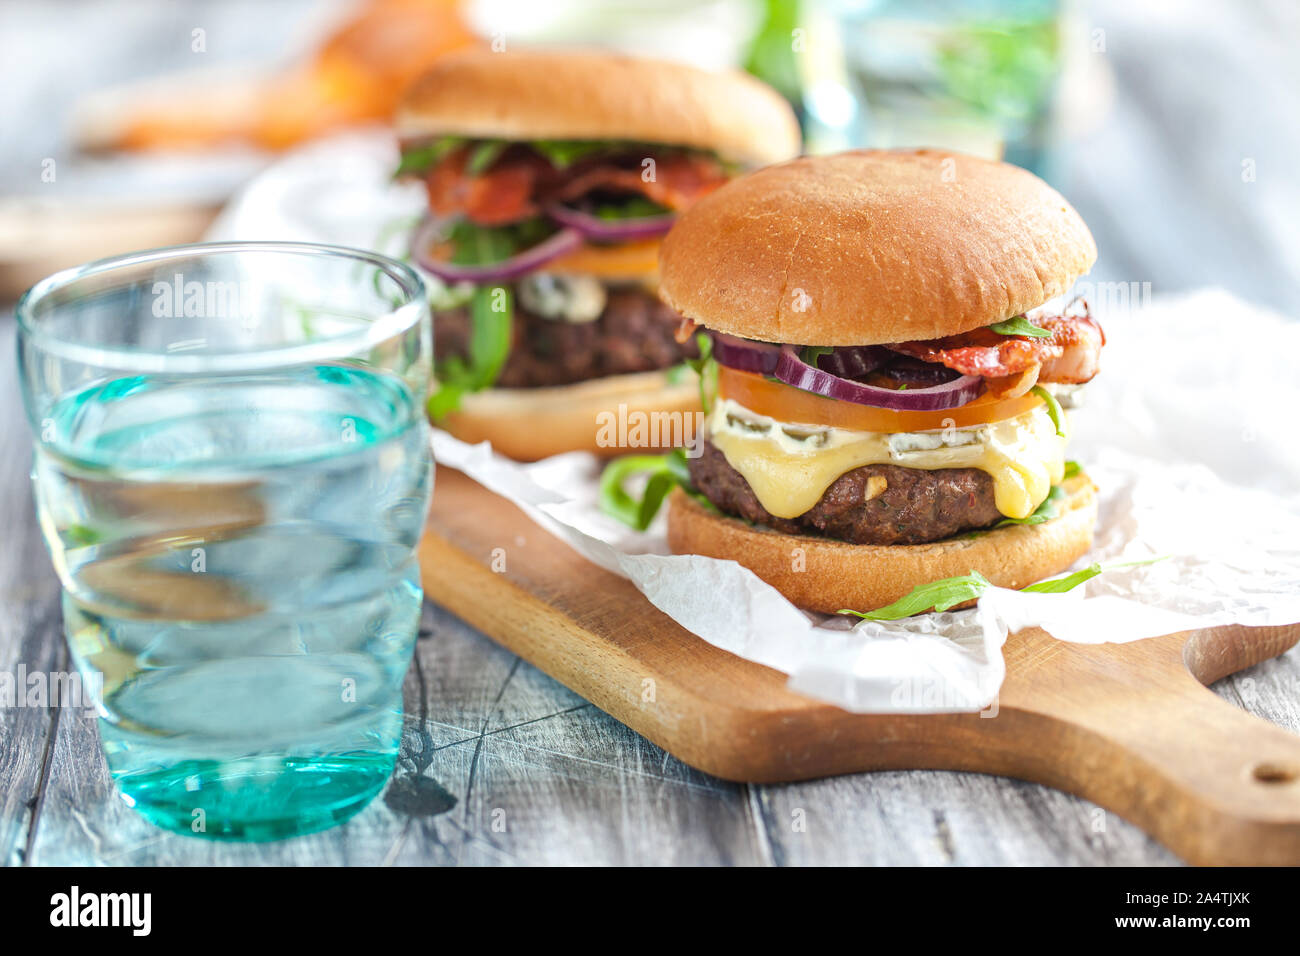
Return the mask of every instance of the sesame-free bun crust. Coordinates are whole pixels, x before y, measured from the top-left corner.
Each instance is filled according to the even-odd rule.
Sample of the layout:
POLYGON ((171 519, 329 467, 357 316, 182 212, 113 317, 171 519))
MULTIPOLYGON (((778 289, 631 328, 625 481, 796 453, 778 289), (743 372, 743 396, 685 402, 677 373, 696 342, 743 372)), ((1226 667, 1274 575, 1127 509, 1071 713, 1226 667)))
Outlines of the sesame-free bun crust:
MULTIPOLYGON (((519 461, 532 461, 569 451, 588 451, 603 457, 668 449, 671 443, 635 447, 601 444, 603 413, 611 413, 617 421, 621 404, 630 423, 642 415, 677 412, 685 440, 692 437, 701 402, 696 378, 689 374, 681 384, 669 384, 665 372, 648 372, 606 377, 564 386, 488 390, 463 396, 460 409, 435 423, 456 437, 471 444, 488 440, 496 451, 519 461)), ((667 425, 672 419, 660 419, 666 423, 658 435, 671 435, 667 425)))
POLYGON ((870 611, 895 602, 919 585, 977 570, 996 585, 1016 589, 1065 570, 1090 549, 1097 512, 1095 485, 1081 472, 1064 483, 1066 493, 1058 517, 1038 525, 1011 526, 923 545, 857 545, 825 538, 784 534, 710 512, 678 488, 669 499, 668 540, 671 550, 738 562, 786 596, 795 606, 828 614, 843 609, 870 611))
POLYGON ((787 102, 771 88, 740 71, 712 72, 677 63, 592 51, 531 50, 497 53, 486 50, 467 50, 444 57, 409 89, 397 111, 396 124, 400 137, 444 135, 517 140, 542 139, 611 139, 699 147, 751 166, 786 160, 800 153, 800 135, 796 118, 787 102))
POLYGON ((680 217, 661 247, 661 298, 685 316, 707 327, 748 338, 805 345, 863 345, 936 338, 991 324, 1038 306, 1069 288, 1096 260, 1095 244, 1084 222, 1061 195, 1031 173, 1011 165, 938 150, 865 150, 798 159, 741 177, 702 199, 680 217))

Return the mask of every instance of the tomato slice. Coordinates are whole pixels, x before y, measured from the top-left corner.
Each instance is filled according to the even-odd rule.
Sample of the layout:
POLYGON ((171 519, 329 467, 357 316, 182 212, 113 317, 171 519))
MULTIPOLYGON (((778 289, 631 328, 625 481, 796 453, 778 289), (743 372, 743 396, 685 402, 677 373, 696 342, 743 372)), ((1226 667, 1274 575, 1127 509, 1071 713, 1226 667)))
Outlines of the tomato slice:
POLYGON ((720 397, 732 399, 749 410, 785 423, 816 425, 879 433, 901 433, 981 425, 1013 418, 1042 403, 1042 399, 1031 393, 1012 399, 998 400, 985 393, 963 406, 939 411, 898 411, 832 399, 765 378, 761 375, 719 366, 718 393, 720 397))

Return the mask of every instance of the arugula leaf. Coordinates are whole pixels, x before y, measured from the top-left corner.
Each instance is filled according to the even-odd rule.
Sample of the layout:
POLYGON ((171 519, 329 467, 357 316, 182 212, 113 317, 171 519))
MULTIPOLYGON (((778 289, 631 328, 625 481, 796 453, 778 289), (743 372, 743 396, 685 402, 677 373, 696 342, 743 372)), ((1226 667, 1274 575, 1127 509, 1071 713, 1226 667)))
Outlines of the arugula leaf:
POLYGON ((1098 563, 1094 563, 1088 567, 1063 577, 1041 581, 1027 586, 1021 590, 1038 593, 1064 593, 1085 582, 1099 575, 1102 571, 1102 566, 1098 563))
POLYGON ((706 415, 710 413, 716 396, 719 371, 718 363, 712 358, 712 339, 706 332, 700 332, 695 336, 700 358, 686 360, 685 364, 691 368, 698 376, 702 410, 706 415))
MULTIPOLYGON (((429 417, 434 421, 438 421, 458 408, 467 389, 448 380, 444 380, 443 376, 448 373, 448 369, 440 368, 439 373, 438 388, 430 397, 426 406, 429 417)), ((458 359, 448 360, 463 365, 458 359)))
POLYGON ((602 472, 599 489, 599 499, 601 510, 639 531, 645 531, 653 520, 666 497, 674 487, 682 487, 692 491, 684 449, 676 448, 666 454, 626 456, 612 461, 602 472), (649 475, 641 499, 632 498, 623 485, 631 477, 640 474, 649 475))
POLYGON ((448 136, 440 138, 428 144, 404 151, 393 178, 427 170, 435 165, 452 152, 467 142, 465 138, 448 136))
POLYGON ((1099 575, 1104 571, 1127 567, 1145 566, 1167 560, 1170 555, 1162 555, 1153 558, 1124 562, 1094 563, 1088 567, 1059 578, 1049 579, 1029 585, 1021 589, 1023 591, 1041 593, 1063 593, 1099 575))
POLYGON ((985 576, 972 569, 968 575, 952 577, 917 586, 905 597, 894 603, 870 612, 860 612, 849 609, 842 609, 836 613, 858 616, 864 620, 898 620, 931 610, 944 611, 958 604, 979 598, 991 584, 985 576))
POLYGON ((532 219, 504 226, 482 226, 466 220, 459 220, 452 225, 446 236, 446 240, 452 247, 450 262, 459 265, 487 265, 505 261, 521 250, 532 246, 544 240, 555 227, 542 217, 532 219))
MULTIPOLYGON (((836 613, 857 616, 865 620, 896 620, 932 610, 943 611, 965 601, 978 599, 992 583, 973 569, 969 575, 948 578, 915 587, 907 596, 888 606, 869 612, 860 612, 848 609, 841 610, 836 613)), ((1039 593, 1064 593, 1110 569, 1147 565, 1168 559, 1168 554, 1154 558, 1128 562, 1094 563, 1088 567, 1059 578, 1048 579, 1023 587, 1021 591, 1039 593)))
POLYGON ((451 356, 437 364, 435 372, 439 387, 428 401, 427 410, 431 418, 438 420, 459 407, 462 397, 467 393, 483 390, 495 383, 508 356, 512 334, 513 303, 509 287, 480 286, 474 289, 470 305, 471 331, 467 357, 451 356), (498 301, 505 303, 502 310, 494 308, 498 301))
POLYGON ((477 176, 487 171, 500 157, 510 144, 503 140, 484 140, 475 145, 466 165, 466 171, 472 176, 477 176))
POLYGON ((534 140, 529 144, 557 169, 564 169, 581 159, 594 153, 611 149, 617 145, 613 141, 597 140, 534 140))
POLYGON ((801 360, 815 368, 821 356, 832 353, 834 349, 833 347, 817 346, 805 346, 800 349, 799 355, 801 360))
POLYGON ((471 304, 471 336, 469 344, 470 364, 475 373, 472 384, 476 391, 493 384, 499 376, 508 354, 511 341, 513 310, 512 292, 507 286, 492 287, 484 286, 476 289, 471 304), (504 304, 499 311, 494 307, 498 299, 504 304))
MULTIPOLYGON (((466 167, 469 175, 478 175, 487 170, 512 143, 504 140, 473 140, 463 137, 447 136, 404 151, 395 176, 425 171, 435 165, 456 149, 469 145, 474 148, 466 167)), ((562 170, 588 155, 617 148, 627 148, 629 144, 612 141, 585 141, 537 140, 528 144, 556 168, 562 170)))
POLYGON ((1071 478, 1079 474, 1082 470, 1081 466, 1077 461, 1071 460, 1067 460, 1064 464, 1063 480, 1071 478))
POLYGON ((1023 525, 1027 526, 1041 524, 1058 516, 1060 502, 1065 496, 1064 490, 1059 484, 1051 487, 1047 496, 1031 515, 1021 518, 1005 518, 993 526, 997 528, 1016 525, 1023 525))
POLYGON ((1022 314, 987 327, 998 334, 1009 336, 1019 335, 1036 338, 1051 337, 1052 332, 1034 325, 1026 319, 1022 314))
MULTIPOLYGON (((562 170, 587 157, 602 152, 618 153, 625 156, 638 154, 660 156, 669 153, 694 153, 718 157, 710 151, 661 143, 649 143, 626 140, 560 140, 543 139, 530 141, 529 145, 555 168, 562 170)), ((733 165, 723 162, 724 167, 733 165)))
POLYGON ((1041 386, 1035 385, 1030 391, 1042 398, 1047 407, 1048 414, 1054 424, 1057 436, 1064 438, 1069 436, 1065 428, 1065 419, 1063 411, 1058 401, 1051 393, 1041 386))
POLYGON ((669 214, 673 211, 667 207, 640 196, 630 196, 626 201, 615 203, 603 203, 595 207, 593 213, 599 218, 606 221, 617 221, 627 219, 638 219, 656 217, 669 214))

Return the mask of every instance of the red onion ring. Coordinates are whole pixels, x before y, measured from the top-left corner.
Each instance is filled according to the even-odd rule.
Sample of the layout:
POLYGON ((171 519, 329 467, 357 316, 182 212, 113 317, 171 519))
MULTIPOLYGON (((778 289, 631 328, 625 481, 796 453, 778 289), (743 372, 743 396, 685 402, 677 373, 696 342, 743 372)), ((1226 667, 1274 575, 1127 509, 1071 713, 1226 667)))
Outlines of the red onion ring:
POLYGON ((764 374, 772 374, 775 370, 780 356, 781 346, 775 344, 756 342, 717 332, 709 332, 713 342, 712 356, 722 365, 739 370, 764 374))
POLYGON ((868 385, 839 377, 804 362, 799 356, 797 346, 785 345, 781 349, 774 375, 782 382, 832 399, 897 410, 920 411, 935 411, 958 407, 972 401, 983 388, 983 380, 974 376, 962 376, 942 384, 924 388, 898 390, 868 385))
POLYGON ((547 207, 546 213, 560 225, 574 230, 589 239, 604 242, 615 242, 657 237, 668 232, 677 217, 672 213, 656 216, 610 221, 604 220, 594 215, 556 203, 547 207))
POLYGON ((534 271, 546 263, 579 247, 584 238, 574 229, 563 228, 542 242, 498 263, 483 265, 460 265, 433 259, 427 253, 428 247, 436 239, 444 222, 429 218, 416 229, 412 247, 414 260, 421 268, 447 282, 462 282, 481 283, 510 281, 534 271))

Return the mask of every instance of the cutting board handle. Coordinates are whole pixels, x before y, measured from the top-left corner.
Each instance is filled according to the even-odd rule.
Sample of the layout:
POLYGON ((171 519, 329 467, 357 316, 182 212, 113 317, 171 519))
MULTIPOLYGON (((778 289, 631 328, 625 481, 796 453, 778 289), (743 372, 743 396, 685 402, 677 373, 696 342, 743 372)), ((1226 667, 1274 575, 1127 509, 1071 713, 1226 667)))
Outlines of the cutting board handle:
MULTIPOLYGON (((1226 701, 1204 685, 1282 652, 1295 643, 1295 628, 1254 628, 1233 626, 1188 633, 1150 646, 1164 648, 1166 659, 1123 675, 1111 674, 1113 691, 1103 705, 1088 695, 1061 694, 1054 715, 1080 737, 1081 752, 1095 775, 1092 780, 1075 780, 1078 789, 1139 824, 1189 862, 1202 865, 1300 864, 1300 738, 1226 701)), ((1080 652, 1099 660, 1104 651, 1095 648, 1080 652)))

